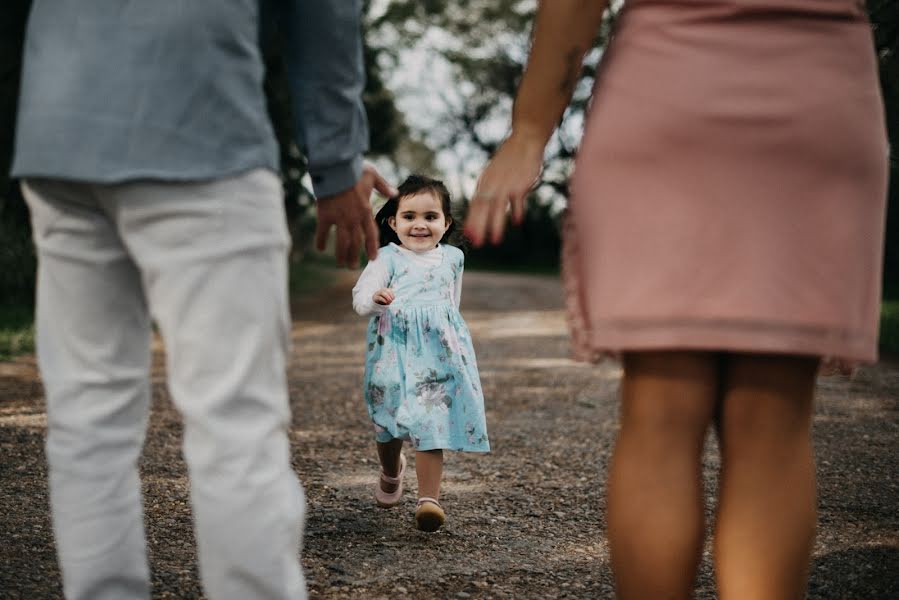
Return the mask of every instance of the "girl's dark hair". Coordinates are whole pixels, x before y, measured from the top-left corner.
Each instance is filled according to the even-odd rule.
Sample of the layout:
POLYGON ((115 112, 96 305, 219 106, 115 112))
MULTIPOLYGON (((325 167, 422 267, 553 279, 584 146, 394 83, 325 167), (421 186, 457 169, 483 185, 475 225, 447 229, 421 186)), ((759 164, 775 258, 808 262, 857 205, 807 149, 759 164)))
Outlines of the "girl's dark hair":
POLYGON ((385 246, 392 242, 400 246, 401 243, 395 231, 390 227, 389 219, 396 216, 398 210, 399 202, 402 198, 425 192, 431 192, 439 201, 445 218, 452 221, 440 242, 458 246, 462 246, 464 242, 460 234, 459 221, 451 212, 451 199, 450 194, 443 182, 423 175, 414 174, 408 176, 399 186, 397 195, 388 199, 375 215, 375 220, 379 230, 380 246, 385 246))

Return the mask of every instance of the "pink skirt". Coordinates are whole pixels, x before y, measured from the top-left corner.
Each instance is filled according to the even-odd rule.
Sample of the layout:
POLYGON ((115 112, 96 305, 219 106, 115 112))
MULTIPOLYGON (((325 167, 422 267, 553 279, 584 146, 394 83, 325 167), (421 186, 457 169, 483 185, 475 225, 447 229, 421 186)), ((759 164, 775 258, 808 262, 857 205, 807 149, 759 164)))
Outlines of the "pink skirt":
POLYGON ((575 356, 589 361, 608 353, 654 350, 701 350, 815 355, 853 362, 876 361, 888 159, 883 109, 870 28, 859 3, 852 0, 729 0, 694 2, 631 0, 622 13, 600 69, 577 161, 564 233, 563 268, 575 356))

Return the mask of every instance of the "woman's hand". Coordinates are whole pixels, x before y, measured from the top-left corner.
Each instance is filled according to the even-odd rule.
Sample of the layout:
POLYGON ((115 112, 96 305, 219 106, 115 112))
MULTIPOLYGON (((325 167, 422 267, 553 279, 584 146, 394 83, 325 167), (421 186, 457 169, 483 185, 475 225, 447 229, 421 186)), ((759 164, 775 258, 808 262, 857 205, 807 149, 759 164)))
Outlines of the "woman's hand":
POLYGON ((477 248, 482 246, 487 239, 494 245, 501 243, 504 233, 507 213, 510 203, 513 224, 521 224, 525 213, 527 197, 530 191, 536 187, 541 171, 546 137, 537 134, 517 133, 513 131, 496 152, 480 176, 466 219, 465 234, 477 248))
POLYGON ((380 305, 390 305, 395 298, 395 295, 393 291, 388 288, 381 288, 374 293, 372 297, 374 302, 380 305))
POLYGON ((495 154, 480 177, 467 220, 465 233, 475 246, 480 246, 489 238, 490 243, 497 244, 502 240, 505 227, 506 213, 511 202, 513 223, 519 224, 523 219, 527 195, 538 181, 545 146, 571 98, 580 74, 583 57, 591 46, 609 0, 586 1, 580 0, 553 0, 539 3, 532 36, 531 50, 513 106, 512 133, 495 154))

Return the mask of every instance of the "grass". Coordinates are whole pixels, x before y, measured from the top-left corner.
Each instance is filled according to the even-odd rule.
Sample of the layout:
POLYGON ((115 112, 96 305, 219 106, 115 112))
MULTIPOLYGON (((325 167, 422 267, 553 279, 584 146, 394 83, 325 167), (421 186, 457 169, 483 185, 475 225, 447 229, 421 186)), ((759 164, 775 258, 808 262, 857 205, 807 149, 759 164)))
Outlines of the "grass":
POLYGON ((0 360, 7 360, 17 355, 30 353, 34 351, 35 343, 33 320, 33 309, 11 306, 1 306, 0 311, 0 360))
MULTIPOLYGON (((32 307, 8 306, 0 306, 0 360, 9 360, 19 355, 33 353, 35 349, 34 315, 32 307)), ((305 294, 326 286, 333 280, 336 272, 336 263, 332 256, 320 254, 309 254, 300 262, 290 264, 290 293, 292 297, 305 294)))
POLYGON ((894 294, 886 294, 881 306, 880 337, 880 347, 883 352, 889 353, 895 355, 899 355, 899 293, 894 294))
POLYGON ((290 266, 289 281, 290 297, 296 297, 323 288, 332 282, 337 271, 335 258, 331 255, 309 252, 298 262, 292 262, 290 266))
MULTIPOLYGON (((0 360, 8 360, 18 355, 34 352, 35 342, 33 319, 33 311, 30 307, 0 306, 0 360)), ((335 278, 336 264, 332 255, 326 254, 310 253, 301 261, 290 265, 290 293, 292 297, 305 294, 326 286, 335 278)), ((880 347, 883 352, 899 356, 899 290, 888 289, 885 293, 881 308, 880 333, 880 347)), ((472 265, 471 270, 502 270, 508 272, 524 272, 538 274, 553 274, 558 272, 551 268, 491 265, 481 264, 472 265)))

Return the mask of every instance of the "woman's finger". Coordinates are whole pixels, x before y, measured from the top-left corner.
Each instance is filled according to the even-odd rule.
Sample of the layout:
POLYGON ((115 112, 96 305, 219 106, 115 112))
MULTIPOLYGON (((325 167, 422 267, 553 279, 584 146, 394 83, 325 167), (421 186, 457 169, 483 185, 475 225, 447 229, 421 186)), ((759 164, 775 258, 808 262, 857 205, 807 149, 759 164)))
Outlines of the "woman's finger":
POLYGON ((490 238, 492 244, 497 245, 502 241, 504 233, 507 216, 509 192, 503 192, 499 195, 492 199, 490 222, 490 238))
POLYGON ((476 190, 469 207, 468 215, 466 217, 465 231, 466 235, 472 242, 475 247, 480 247, 483 243, 487 225, 486 221, 489 213, 489 202, 484 198, 484 194, 480 191, 476 190))
POLYGON ((512 199, 512 217, 514 225, 520 225, 523 221, 526 205, 527 193, 522 195, 518 195, 512 199))

